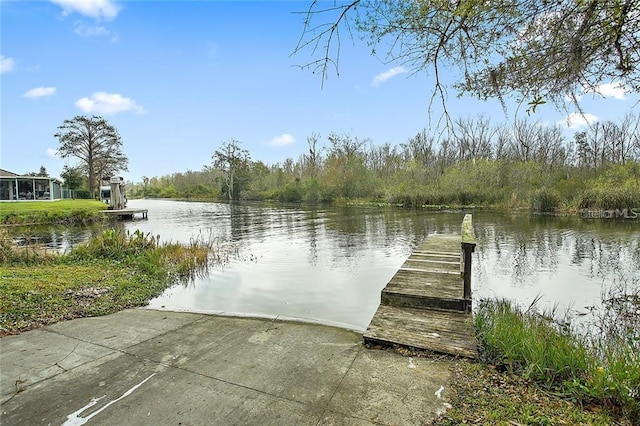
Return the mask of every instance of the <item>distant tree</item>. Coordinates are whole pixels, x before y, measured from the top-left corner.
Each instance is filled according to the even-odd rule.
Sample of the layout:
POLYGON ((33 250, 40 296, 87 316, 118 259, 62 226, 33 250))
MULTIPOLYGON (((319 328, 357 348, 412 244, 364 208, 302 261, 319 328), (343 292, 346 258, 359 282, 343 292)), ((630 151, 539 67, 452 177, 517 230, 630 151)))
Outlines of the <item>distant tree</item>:
POLYGON ((143 176, 142 178, 144 186, 143 187, 143 196, 148 196, 148 192, 147 191, 148 189, 149 179, 147 176, 143 176))
POLYGON ((240 147, 240 142, 234 139, 231 139, 226 142, 222 143, 221 147, 215 151, 212 157, 213 161, 213 167, 222 171, 223 173, 229 201, 238 199, 240 191, 237 179, 242 171, 247 171, 250 161, 250 156, 248 151, 240 147))
POLYGON ((38 172, 29 172, 25 174, 25 176, 44 177, 48 177, 49 175, 45 167, 43 166, 41 166, 38 172))
POLYGON ((640 0, 455 0, 347 0, 330 3, 314 0, 306 12, 300 12, 305 16, 303 34, 293 53, 309 48, 315 56, 311 61, 303 65, 321 73, 324 81, 332 67, 337 73, 340 54, 341 34, 345 32, 350 36, 357 32, 370 43, 373 55, 383 50, 383 60, 407 67, 406 71, 431 71, 435 78, 434 95, 439 94, 445 104, 447 84, 441 76, 445 68, 457 69, 459 77, 451 86, 461 94, 466 93, 485 99, 514 94, 518 100, 530 102, 528 112, 535 112, 536 107, 549 100, 563 105, 566 95, 577 102, 577 97, 585 88, 595 91, 602 82, 618 81, 629 90, 640 91, 640 0))
POLYGON ((313 133, 307 137, 307 142, 309 149, 308 154, 305 154, 303 158, 304 158, 305 168, 308 174, 311 179, 316 179, 318 174, 321 161, 321 149, 318 145, 320 138, 320 134, 313 133))
POLYGON ((116 128, 107 122, 104 118, 97 116, 77 116, 72 119, 65 120, 62 125, 58 127, 58 131, 54 136, 59 139, 60 145, 58 149, 58 155, 62 158, 76 157, 80 162, 78 169, 82 171, 87 178, 88 188, 92 198, 94 198, 102 176, 108 176, 115 172, 128 170, 128 159, 122 150, 122 140, 116 128))
POLYGON ((80 169, 76 167, 72 167, 65 165, 61 174, 62 179, 63 177, 65 187, 71 190, 76 190, 82 187, 85 181, 85 177, 80 169))
POLYGON ((368 180, 369 174, 365 162, 365 147, 371 141, 368 139, 362 139, 345 134, 341 135, 332 132, 327 138, 329 143, 326 164, 327 170, 325 177, 329 184, 334 187, 338 195, 343 197, 350 198, 362 196, 370 186, 368 180))

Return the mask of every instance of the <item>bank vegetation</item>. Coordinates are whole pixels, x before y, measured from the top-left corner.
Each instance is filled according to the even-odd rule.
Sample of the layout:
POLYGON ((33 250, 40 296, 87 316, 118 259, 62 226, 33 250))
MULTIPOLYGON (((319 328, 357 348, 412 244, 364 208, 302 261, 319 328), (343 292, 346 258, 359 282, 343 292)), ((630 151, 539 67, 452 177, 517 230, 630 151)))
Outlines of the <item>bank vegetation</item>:
POLYGON ((432 206, 488 206, 509 209, 528 209, 541 212, 574 211, 581 209, 619 209, 640 207, 640 115, 628 115, 616 122, 594 123, 584 131, 578 131, 569 139, 563 126, 520 121, 510 125, 494 125, 485 117, 457 120, 449 132, 421 131, 405 142, 376 144, 371 140, 345 134, 329 134, 325 140, 315 133, 307 138, 306 154, 271 165, 251 159, 251 153, 233 139, 224 142, 201 171, 189 171, 158 177, 147 177, 129 188, 130 197, 172 198, 210 200, 268 200, 311 203, 360 200, 413 207, 432 206))
POLYGON ((203 239, 196 239, 185 245, 169 242, 160 243, 159 238, 137 231, 131 233, 122 231, 108 230, 64 254, 47 250, 37 245, 18 247, 4 233, 0 233, 0 329, 0 335, 14 334, 44 325, 68 319, 109 314, 124 309, 143 305, 170 286, 180 281, 188 280, 206 269, 208 263, 216 254, 212 243, 203 239))
POLYGON ((35 201, 3 202, 0 206, 0 225, 21 225, 48 224, 73 225, 83 225, 102 221, 105 217, 101 211, 107 208, 106 204, 96 200, 84 199, 64 199, 66 200, 48 201, 35 201))
POLYGON ((474 316, 482 365, 465 362, 454 365, 453 408, 437 421, 436 425, 479 424, 521 424, 550 425, 561 424, 640 425, 640 286, 636 283, 629 285, 616 284, 605 296, 600 310, 595 311, 591 321, 579 323, 555 310, 539 311, 534 300, 528 308, 503 299, 484 300, 479 303, 474 316))

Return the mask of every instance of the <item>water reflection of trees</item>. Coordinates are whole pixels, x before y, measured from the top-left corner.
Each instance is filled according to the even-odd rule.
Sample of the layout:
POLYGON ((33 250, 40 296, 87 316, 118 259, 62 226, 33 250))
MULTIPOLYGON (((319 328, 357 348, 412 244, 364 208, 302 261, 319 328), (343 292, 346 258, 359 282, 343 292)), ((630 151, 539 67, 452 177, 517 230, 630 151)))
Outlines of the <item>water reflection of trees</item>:
POLYGON ((590 278, 600 278, 606 281, 614 276, 633 280, 640 270, 640 233, 637 228, 637 224, 577 220, 573 217, 567 218, 504 215, 500 217, 479 215, 476 219, 476 234, 479 243, 476 255, 477 261, 475 271, 479 279, 487 275, 499 273, 510 275, 514 286, 542 272, 554 272, 563 267, 562 260, 578 268, 590 278))
MULTIPOLYGON (((371 252, 391 258, 405 257, 430 233, 458 233, 463 212, 435 212, 390 208, 308 206, 255 203, 228 204, 210 203, 166 203, 165 213, 157 205, 150 220, 135 225, 169 240, 200 231, 232 247, 240 260, 251 255, 260 256, 259 250, 287 250, 292 247, 304 254, 309 265, 315 267, 322 263, 338 266, 372 261, 371 252)), ((474 276, 478 283, 500 275, 509 286, 535 285, 541 277, 550 277, 557 272, 579 272, 580 277, 605 281, 614 276, 632 280, 640 277, 640 228, 637 222, 629 222, 598 220, 591 221, 573 217, 553 217, 476 211, 473 216, 478 245, 474 259, 474 276)), ((37 243, 49 248, 64 251, 107 228, 120 227, 129 229, 132 225, 120 222, 112 222, 105 225, 85 227, 42 227, 14 228, 10 230, 12 236, 23 244, 37 243)))
POLYGON ((38 246, 46 249, 63 253, 68 251, 79 244, 87 241, 91 238, 101 233, 106 229, 123 229, 122 223, 116 222, 105 224, 97 224, 82 226, 45 225, 41 226, 24 226, 9 228, 5 229, 8 235, 18 246, 38 246))

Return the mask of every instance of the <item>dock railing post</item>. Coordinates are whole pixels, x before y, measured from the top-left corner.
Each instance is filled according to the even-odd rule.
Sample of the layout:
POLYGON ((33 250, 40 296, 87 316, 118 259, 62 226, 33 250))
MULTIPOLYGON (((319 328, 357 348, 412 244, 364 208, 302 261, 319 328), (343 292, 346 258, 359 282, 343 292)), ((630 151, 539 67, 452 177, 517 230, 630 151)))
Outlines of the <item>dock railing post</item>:
POLYGON ((475 250, 476 242, 472 219, 472 214, 465 214, 462 224, 461 233, 462 240, 461 243, 461 272, 463 279, 464 286, 463 289, 463 297, 465 301, 465 310, 469 312, 472 307, 471 278, 472 254, 475 250))

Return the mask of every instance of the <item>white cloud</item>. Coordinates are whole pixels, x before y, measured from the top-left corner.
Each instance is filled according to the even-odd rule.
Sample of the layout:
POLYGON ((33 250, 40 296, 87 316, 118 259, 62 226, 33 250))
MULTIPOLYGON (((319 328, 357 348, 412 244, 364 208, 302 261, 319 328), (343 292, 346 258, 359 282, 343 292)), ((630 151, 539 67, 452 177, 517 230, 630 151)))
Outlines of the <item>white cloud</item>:
POLYGON ((78 108, 87 113, 110 114, 115 114, 121 112, 126 112, 131 111, 140 114, 146 113, 145 112, 144 108, 131 99, 116 93, 97 92, 92 94, 90 98, 86 97, 77 100, 75 104, 78 108))
POLYGON ((117 32, 114 32, 103 26, 95 25, 88 25, 81 21, 77 21, 74 25, 74 32, 78 35, 85 38, 92 37, 109 37, 111 42, 115 42, 118 41, 119 37, 117 32))
POLYGON ((108 36, 111 34, 109 30, 103 26, 95 26, 87 25, 81 22, 77 22, 74 26, 74 32, 82 37, 91 37, 108 36))
POLYGON ((99 20, 113 20, 118 14, 121 8, 114 1, 110 0, 50 0, 54 3, 59 5, 63 10, 63 15, 65 16, 76 13, 99 20))
POLYGON ((391 69, 387 71, 381 73, 375 76, 371 84, 374 86, 377 86, 395 76, 401 74, 409 72, 403 67, 399 66, 391 69))
POLYGON ((0 73, 2 74, 7 73, 13 70, 15 65, 15 62, 13 58, 7 57, 0 55, 0 73))
POLYGON ((51 148, 47 148, 45 152, 45 155, 48 157, 53 158, 57 158, 57 153, 59 152, 55 149, 51 148))
POLYGON ((51 96, 56 93, 56 87, 38 87, 29 90, 24 93, 23 97, 31 99, 35 99, 45 97, 51 96))
POLYGON ((624 100, 627 91, 623 84, 619 82, 612 82, 608 83, 604 83, 597 86, 593 89, 589 90, 585 90, 586 93, 593 92, 601 95, 606 98, 610 97, 619 100, 624 100))
POLYGON ((268 145, 275 147, 282 147, 290 145, 294 143, 295 143, 295 137, 288 133, 286 133, 275 137, 268 141, 268 145))
POLYGON ((587 126, 593 123, 598 121, 598 117, 592 114, 588 113, 581 113, 575 112, 570 114, 562 121, 557 123, 571 129, 575 129, 587 126))

